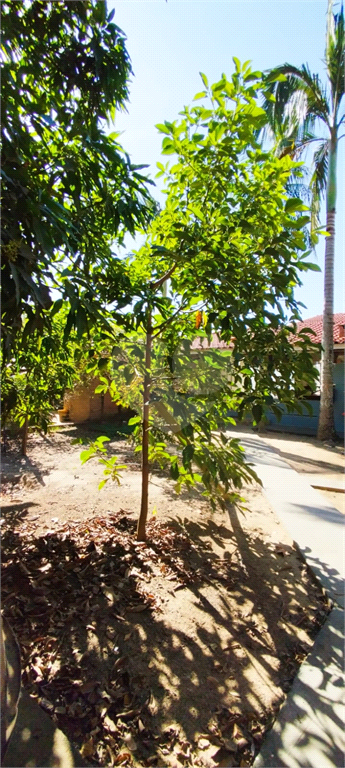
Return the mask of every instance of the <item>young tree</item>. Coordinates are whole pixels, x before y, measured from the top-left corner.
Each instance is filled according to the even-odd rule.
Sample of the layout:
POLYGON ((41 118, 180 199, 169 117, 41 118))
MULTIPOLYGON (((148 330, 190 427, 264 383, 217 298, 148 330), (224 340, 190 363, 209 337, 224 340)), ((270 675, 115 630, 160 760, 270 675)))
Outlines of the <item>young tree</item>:
POLYGON ((338 142, 344 135, 345 117, 344 112, 345 40, 343 4, 338 14, 333 14, 333 0, 328 0, 327 28, 325 58, 327 78, 325 87, 318 76, 312 74, 306 64, 299 68, 288 63, 273 69, 266 76, 267 92, 264 104, 269 123, 277 139, 276 152, 278 156, 287 154, 298 157, 315 142, 317 146, 312 159, 311 194, 312 228, 318 220, 321 197, 326 194, 326 227, 328 234, 325 244, 324 297, 320 409, 318 436, 321 440, 332 439, 335 433, 333 407, 333 314, 335 223, 337 180, 337 154, 338 142))
POLYGON ((66 388, 71 387, 76 380, 80 378, 84 358, 84 368, 88 358, 87 353, 80 348, 76 339, 76 334, 72 334, 67 342, 62 342, 68 309, 66 306, 57 314, 50 318, 50 322, 43 328, 27 334, 28 321, 24 327, 24 331, 21 337, 17 336, 16 345, 10 357, 6 357, 2 362, 2 391, 1 395, 2 427, 9 421, 22 428, 22 454, 26 456, 27 440, 29 427, 34 427, 46 433, 53 414, 60 406, 66 388))
MULTIPOLYGON (((295 408, 306 381, 312 385, 316 375, 310 354, 314 346, 308 337, 301 334, 299 344, 291 346, 289 336, 299 318, 298 306, 293 294, 294 285, 300 284, 299 271, 310 268, 304 228, 309 218, 302 213, 307 209, 299 199, 287 199, 286 183, 295 164, 289 157, 279 158, 261 148, 256 139, 257 130, 267 118, 256 102, 262 86, 261 75, 235 60, 236 70, 230 82, 224 77, 210 88, 203 74, 205 90, 195 98, 208 100, 209 104, 184 109, 181 121, 158 126, 164 134, 163 153, 178 156, 171 168, 159 166, 167 181, 167 204, 151 225, 147 242, 131 264, 129 273, 133 292, 139 298, 133 309, 136 328, 145 334, 145 355, 132 354, 137 341, 127 338, 127 357, 113 349, 117 369, 127 373, 126 386, 141 376, 142 407, 141 434, 143 453, 142 504, 137 536, 143 540, 145 532, 150 434, 166 449, 167 440, 182 448, 182 458, 175 452, 171 457, 171 472, 178 485, 195 482, 193 465, 200 469, 198 477, 212 499, 224 497, 250 476, 236 441, 228 441, 218 430, 227 423, 230 408, 242 414, 250 411, 257 423, 267 405, 277 410, 277 400, 295 408), (216 331, 219 337, 231 345, 231 375, 216 388, 210 385, 210 377, 191 365, 190 340, 202 331, 189 321, 196 311, 205 318, 203 333, 207 336, 216 331), (158 337, 165 345, 165 356, 154 351, 158 337), (162 285, 169 279, 168 295, 161 295, 162 285), (150 412, 155 412, 159 423, 150 423, 150 412), (158 358, 162 369, 157 381, 156 362, 158 358)), ((222 365, 210 366, 211 377, 221 379, 222 365)), ((121 400, 121 391, 114 382, 114 397, 121 400)))
POLYGON ((120 244, 125 233, 147 224, 155 207, 139 167, 133 166, 118 141, 117 134, 105 134, 105 120, 114 118, 115 110, 123 108, 128 96, 127 81, 132 70, 123 32, 113 23, 114 10, 108 14, 105 0, 80 0, 65 3, 42 0, 4 0, 2 7, 2 317, 4 353, 8 352, 26 317, 32 331, 41 327, 45 311, 52 303, 49 287, 53 286, 70 305, 67 332, 73 324, 83 333, 91 321, 103 322, 103 303, 128 303, 128 285, 120 260, 113 255, 114 243, 120 244))

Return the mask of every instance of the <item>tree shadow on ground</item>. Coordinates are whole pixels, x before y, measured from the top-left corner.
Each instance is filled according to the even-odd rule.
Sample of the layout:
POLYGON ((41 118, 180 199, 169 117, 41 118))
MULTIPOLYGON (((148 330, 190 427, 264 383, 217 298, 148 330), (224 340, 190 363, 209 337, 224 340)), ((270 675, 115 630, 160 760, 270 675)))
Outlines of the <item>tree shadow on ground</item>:
POLYGON ((342 610, 334 607, 317 637, 312 651, 295 680, 288 698, 281 710, 272 730, 268 733, 255 766, 264 768, 301 764, 307 768, 313 768, 317 765, 331 765, 340 768, 343 764, 345 747, 344 730, 344 703, 343 699, 344 677, 344 616, 342 610))
POLYGON ((79 746, 93 765, 113 764, 120 752, 133 753, 141 766, 154 765, 158 758, 165 765, 179 765, 189 759, 190 750, 196 750, 200 733, 208 734, 210 747, 227 766, 238 765, 242 759, 252 760, 262 738, 309 647, 297 636, 303 626, 307 632, 316 632, 327 612, 320 609, 321 596, 317 585, 311 604, 306 605, 307 595, 299 569, 289 567, 289 553, 281 557, 258 537, 249 538, 235 509, 229 509, 231 527, 219 527, 211 520, 198 523, 179 519, 168 525, 149 523, 147 543, 137 543, 134 538, 135 523, 123 514, 64 526, 60 532, 35 538, 27 532, 20 534, 7 529, 3 537, 3 580, 4 612, 17 635, 22 649, 25 687, 54 718, 64 732, 79 746))
POLYGON ((10 483, 15 486, 20 480, 25 473, 30 473, 41 486, 44 486, 44 476, 48 474, 48 470, 44 470, 38 462, 34 461, 27 456, 23 456, 16 450, 12 449, 2 460, 2 470, 1 475, 3 484, 10 483))
POLYGON ((12 526, 24 520, 29 511, 29 508, 40 506, 34 502, 22 502, 18 503, 14 502, 7 505, 1 505, 1 511, 3 518, 7 525, 12 526))
POLYGON ((338 473, 343 475, 344 470, 338 463, 328 462, 318 459, 313 459, 309 457, 304 457, 299 454, 295 454, 290 452, 284 451, 279 448, 279 454, 282 458, 292 462, 297 462, 304 467, 306 472, 310 471, 316 474, 322 474, 326 472, 338 473))

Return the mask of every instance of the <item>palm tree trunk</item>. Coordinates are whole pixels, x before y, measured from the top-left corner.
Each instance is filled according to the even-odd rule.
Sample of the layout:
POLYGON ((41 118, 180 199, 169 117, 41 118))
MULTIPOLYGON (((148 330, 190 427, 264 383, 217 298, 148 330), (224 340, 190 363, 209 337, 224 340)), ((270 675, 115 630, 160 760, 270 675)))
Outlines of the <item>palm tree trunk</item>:
POLYGON ((329 235, 326 239, 325 248, 324 291, 324 303, 322 345, 323 349, 321 363, 321 389, 319 423, 317 436, 321 440, 333 440, 335 436, 333 398, 333 332, 334 320, 333 316, 334 292, 334 261, 335 239, 335 216, 336 194, 336 166, 337 146, 336 137, 332 136, 330 143, 329 168, 327 195, 327 219, 326 228, 329 235))
POLYGON ((149 472, 148 450, 149 448, 149 405, 151 381, 151 357, 152 339, 151 314, 149 312, 146 339, 145 362, 144 391, 143 394, 143 411, 142 434, 142 485, 141 508, 137 530, 137 541, 146 541, 146 523, 148 511, 148 494, 149 472))

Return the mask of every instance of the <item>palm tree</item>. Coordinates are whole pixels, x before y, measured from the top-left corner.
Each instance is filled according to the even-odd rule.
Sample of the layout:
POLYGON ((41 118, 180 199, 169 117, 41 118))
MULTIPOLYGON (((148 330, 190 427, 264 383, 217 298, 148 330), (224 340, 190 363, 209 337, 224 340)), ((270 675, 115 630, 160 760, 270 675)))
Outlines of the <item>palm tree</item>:
POLYGON ((332 439, 335 435, 333 408, 333 312, 335 225, 337 178, 337 149, 345 119, 343 104, 345 74, 344 65, 344 13, 342 4, 339 14, 333 14, 333 0, 328 0, 327 24, 325 58, 327 82, 325 87, 317 74, 311 74, 307 64, 300 68, 287 64, 272 69, 266 76, 267 89, 264 103, 269 125, 276 139, 275 150, 279 157, 287 153, 297 160, 312 144, 317 143, 313 156, 310 185, 311 203, 311 225, 312 229, 318 224, 321 198, 326 194, 326 227, 328 234, 325 244, 323 335, 322 339, 321 386, 320 412, 317 438, 323 440, 332 439))

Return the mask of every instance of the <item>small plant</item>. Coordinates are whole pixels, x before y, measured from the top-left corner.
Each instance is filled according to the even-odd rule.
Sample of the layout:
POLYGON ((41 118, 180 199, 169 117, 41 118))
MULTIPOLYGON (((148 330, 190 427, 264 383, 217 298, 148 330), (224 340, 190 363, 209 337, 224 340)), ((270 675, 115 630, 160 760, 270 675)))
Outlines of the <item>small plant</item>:
MULTIPOLYGON (((118 456, 108 458, 100 457, 97 462, 105 466, 103 473, 105 477, 99 484, 98 488, 101 490, 109 479, 111 479, 119 485, 122 477, 120 471, 127 469, 127 465, 123 464, 118 464, 118 456)), ((88 461, 93 458, 99 453, 106 453, 106 448, 103 444, 111 439, 105 436, 100 436, 95 441, 90 443, 89 447, 81 452, 80 457, 81 463, 84 464, 88 461)))

